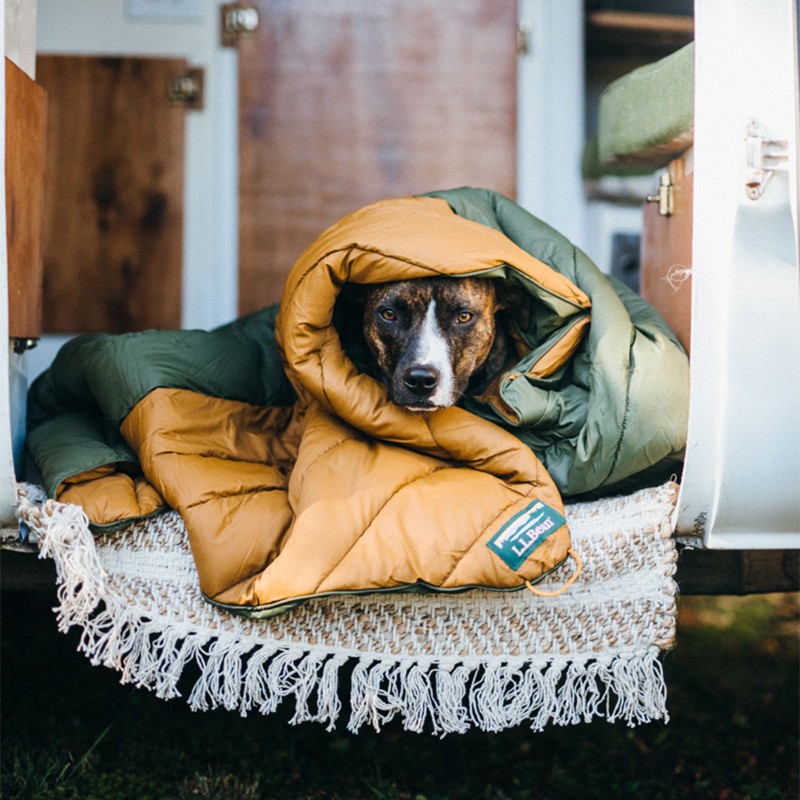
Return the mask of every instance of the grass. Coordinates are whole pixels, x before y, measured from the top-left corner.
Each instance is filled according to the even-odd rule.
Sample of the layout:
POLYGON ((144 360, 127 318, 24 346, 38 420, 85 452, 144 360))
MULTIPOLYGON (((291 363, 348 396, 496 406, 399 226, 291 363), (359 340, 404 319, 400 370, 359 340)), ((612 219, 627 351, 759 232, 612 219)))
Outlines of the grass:
POLYGON ((330 734, 317 724, 288 725, 291 708, 269 717, 253 715, 245 719, 226 711, 191 713, 183 700, 161 701, 146 691, 120 685, 115 671, 92 666, 76 649, 78 633, 58 634, 51 609, 56 599, 49 593, 6 593, 2 595, 1 795, 4 800, 64 798, 68 800, 304 800, 314 798, 358 800, 558 800, 562 798, 640 800, 781 800, 798 797, 800 704, 798 646, 798 594, 742 598, 681 598, 678 646, 664 658, 671 721, 632 729, 601 722, 534 733, 522 727, 496 735, 474 731, 441 739, 404 732, 399 725, 352 735, 342 729, 330 734))

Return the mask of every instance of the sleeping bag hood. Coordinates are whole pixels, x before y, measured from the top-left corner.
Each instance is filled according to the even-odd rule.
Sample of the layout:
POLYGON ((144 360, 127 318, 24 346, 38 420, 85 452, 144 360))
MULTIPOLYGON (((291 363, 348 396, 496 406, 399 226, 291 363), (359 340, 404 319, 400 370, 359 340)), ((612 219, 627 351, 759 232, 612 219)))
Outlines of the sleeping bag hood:
POLYGON ((564 562, 570 552, 562 496, 612 487, 674 467, 684 445, 688 400, 688 359, 657 313, 638 297, 611 282, 568 241, 508 199, 487 190, 461 189, 375 203, 338 221, 301 255, 289 274, 279 310, 270 308, 213 331, 154 331, 118 336, 85 335, 68 343, 30 391, 29 445, 51 496, 82 505, 95 527, 113 527, 172 506, 184 518, 203 594, 213 602, 246 614, 273 614, 314 597, 353 592, 530 588, 564 562), (510 284, 519 298, 510 315, 517 354, 499 378, 479 397, 466 398, 460 406, 415 413, 391 403, 385 386, 361 365, 357 324, 340 325, 346 287, 428 277, 481 276, 510 284))

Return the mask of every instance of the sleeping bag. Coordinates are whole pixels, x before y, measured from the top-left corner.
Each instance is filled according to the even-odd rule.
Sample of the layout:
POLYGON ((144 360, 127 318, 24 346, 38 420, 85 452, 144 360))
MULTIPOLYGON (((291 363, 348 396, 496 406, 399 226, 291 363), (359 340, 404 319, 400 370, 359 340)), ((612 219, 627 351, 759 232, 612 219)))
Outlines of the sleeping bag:
POLYGON ((563 237, 506 198, 487 190, 465 188, 373 203, 335 223, 299 257, 288 277, 281 303, 212 331, 153 331, 115 336, 88 334, 68 342, 30 391, 28 445, 51 497, 81 505, 96 529, 116 527, 171 506, 183 515, 203 594, 212 602, 241 613, 269 616, 312 598, 345 592, 507 590, 531 587, 567 559, 570 544, 562 496, 624 488, 676 468, 684 447, 688 406, 688 361, 657 312, 640 298, 609 279, 563 237), (479 397, 467 397, 459 406, 418 413, 391 403, 385 386, 364 367, 357 324, 341 324, 344 287, 430 276, 481 276, 508 283, 521 299, 513 309, 514 363, 479 397))

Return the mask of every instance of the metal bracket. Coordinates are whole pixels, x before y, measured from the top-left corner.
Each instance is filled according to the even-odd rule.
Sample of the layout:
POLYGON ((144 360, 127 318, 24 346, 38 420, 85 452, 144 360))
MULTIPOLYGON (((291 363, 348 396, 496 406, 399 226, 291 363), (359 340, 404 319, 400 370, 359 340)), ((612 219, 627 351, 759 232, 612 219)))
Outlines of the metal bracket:
POLYGON ((661 174, 659 183, 658 194, 645 196, 648 203, 657 202, 659 215, 664 216, 672 216, 674 209, 674 195, 672 178, 669 171, 665 171, 661 174))
POLYGON ((170 103, 174 105, 179 105, 192 110, 202 110, 204 103, 204 68, 191 68, 185 72, 170 78, 167 89, 167 96, 170 103))
POLYGON ((253 34, 259 27, 259 13, 257 7, 240 2, 226 3, 220 7, 221 19, 221 44, 225 47, 236 47, 242 36, 253 34))
POLYGON ((750 120, 747 125, 745 138, 746 152, 745 191, 748 198, 754 201, 761 197, 767 183, 774 173, 778 171, 788 171, 788 140, 769 139, 765 130, 756 120, 750 120))

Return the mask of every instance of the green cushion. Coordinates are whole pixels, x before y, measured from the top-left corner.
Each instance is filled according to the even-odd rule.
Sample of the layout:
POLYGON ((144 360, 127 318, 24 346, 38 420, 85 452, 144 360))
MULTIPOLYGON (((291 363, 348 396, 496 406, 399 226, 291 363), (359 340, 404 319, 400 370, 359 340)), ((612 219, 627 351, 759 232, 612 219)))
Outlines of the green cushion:
POLYGON ((582 156, 581 170, 584 180, 591 181, 597 181, 605 177, 628 178, 644 175, 651 176, 653 171, 647 164, 643 166, 636 163, 627 163, 619 162, 604 164, 599 158, 597 138, 593 138, 586 142, 582 156))
POLYGON ((662 166, 691 145, 693 129, 694 73, 694 42, 658 61, 635 70, 610 84, 601 96, 597 142, 599 160, 604 166, 626 164, 655 169, 662 166))

